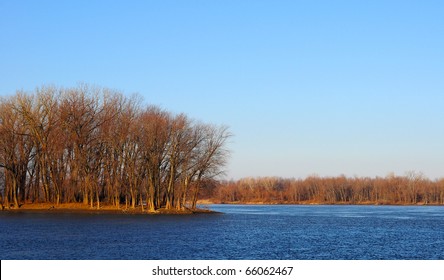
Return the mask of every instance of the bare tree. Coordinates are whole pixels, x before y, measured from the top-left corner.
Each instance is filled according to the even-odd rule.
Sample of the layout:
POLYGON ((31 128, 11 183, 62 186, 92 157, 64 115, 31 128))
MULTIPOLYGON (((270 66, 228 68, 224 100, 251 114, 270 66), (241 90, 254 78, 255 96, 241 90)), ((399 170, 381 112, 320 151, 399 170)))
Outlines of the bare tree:
POLYGON ((0 167, 2 167, 4 174, 4 204, 9 207, 11 200, 15 208, 19 208, 19 197, 24 200, 28 167, 32 157, 33 143, 29 132, 26 127, 22 114, 21 115, 16 105, 20 99, 20 95, 7 100, 3 100, 0 105, 0 167))
POLYGON ((161 207, 161 189, 168 163, 167 160, 168 147, 169 145, 171 116, 168 112, 164 111, 159 108, 154 106, 149 106, 140 116, 138 127, 140 130, 141 139, 141 144, 143 148, 143 159, 142 163, 146 170, 147 179, 144 184, 145 188, 148 211, 152 212, 161 207))
POLYGON ((148 211, 155 211, 160 208, 173 209, 183 209, 188 200, 188 194, 193 191, 192 198, 196 202, 201 182, 220 174, 228 153, 224 147, 229 134, 226 128, 197 123, 191 120, 184 114, 174 115, 155 106, 140 107, 140 98, 127 98, 117 91, 83 85, 73 88, 41 87, 31 94, 17 92, 15 96, 1 100, 0 107, 0 156, 1 198, 7 205, 11 200, 17 208, 20 202, 25 200, 51 202, 57 204, 67 202, 82 202, 87 206, 100 208, 102 201, 118 207, 123 200, 134 209, 138 203, 143 206, 146 202, 148 211))
POLYGON ((222 169, 226 163, 229 153, 225 148, 226 141, 232 136, 229 132, 227 127, 223 126, 219 127, 207 126, 204 132, 204 139, 202 142, 201 151, 199 154, 197 161, 197 175, 193 191, 191 208, 195 210, 197 202, 198 195, 201 185, 202 179, 207 179, 217 177, 223 173, 222 169))

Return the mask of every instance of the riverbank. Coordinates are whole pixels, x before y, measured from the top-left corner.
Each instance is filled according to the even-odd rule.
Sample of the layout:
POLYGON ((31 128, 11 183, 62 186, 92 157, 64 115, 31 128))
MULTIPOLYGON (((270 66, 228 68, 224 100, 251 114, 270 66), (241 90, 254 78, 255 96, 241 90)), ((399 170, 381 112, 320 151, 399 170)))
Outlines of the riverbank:
POLYGON ((92 208, 88 205, 85 205, 81 203, 66 203, 57 205, 50 203, 26 203, 28 204, 23 204, 18 208, 4 208, 3 211, 8 212, 29 212, 52 213, 88 213, 101 214, 99 213, 108 214, 132 214, 155 215, 180 215, 203 214, 208 214, 219 213, 211 210, 199 208, 195 209, 186 208, 182 210, 160 208, 153 212, 149 212, 145 207, 138 206, 134 208, 122 206, 119 208, 115 207, 117 206, 102 204, 99 209, 96 207, 92 208))
POLYGON ((422 202, 413 204, 413 203, 409 204, 403 203, 392 203, 385 201, 373 202, 375 201, 366 201, 353 203, 349 202, 341 202, 331 203, 311 201, 291 202, 280 201, 276 202, 246 201, 233 201, 235 202, 218 201, 216 202, 209 199, 204 199, 202 200, 198 200, 197 204, 200 205, 223 204, 230 205, 314 205, 312 206, 320 205, 318 206, 325 205, 347 205, 347 206, 351 205, 364 206, 369 205, 369 206, 373 205, 378 206, 376 205, 393 206, 444 206, 444 204, 430 203, 424 203, 422 202))

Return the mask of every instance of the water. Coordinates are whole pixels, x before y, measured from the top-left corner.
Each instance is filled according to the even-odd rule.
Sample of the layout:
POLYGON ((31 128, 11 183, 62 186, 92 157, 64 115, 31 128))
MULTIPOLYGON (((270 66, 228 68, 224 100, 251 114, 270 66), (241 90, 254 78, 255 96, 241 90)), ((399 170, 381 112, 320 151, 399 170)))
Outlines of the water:
POLYGON ((207 259, 407 259, 444 259, 444 207, 386 206, 309 206, 221 205, 211 205, 211 209, 225 213, 223 214, 212 214, 168 216, 56 213, 47 214, 39 213, 0 213, 0 259, 207 259))

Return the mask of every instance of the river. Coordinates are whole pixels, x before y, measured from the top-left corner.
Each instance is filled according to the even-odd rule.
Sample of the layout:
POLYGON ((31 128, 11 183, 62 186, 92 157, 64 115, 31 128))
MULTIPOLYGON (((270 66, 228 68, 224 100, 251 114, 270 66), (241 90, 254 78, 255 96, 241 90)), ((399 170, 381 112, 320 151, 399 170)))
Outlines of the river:
POLYGON ((143 260, 202 259, 247 259, 251 260, 276 259, 296 260, 325 259, 329 260, 376 259, 444 259, 444 207, 434 206, 367 206, 271 205, 208 205, 210 209, 221 212, 221 214, 171 215, 145 215, 66 213, 0 212, 0 259, 139 259, 143 260))

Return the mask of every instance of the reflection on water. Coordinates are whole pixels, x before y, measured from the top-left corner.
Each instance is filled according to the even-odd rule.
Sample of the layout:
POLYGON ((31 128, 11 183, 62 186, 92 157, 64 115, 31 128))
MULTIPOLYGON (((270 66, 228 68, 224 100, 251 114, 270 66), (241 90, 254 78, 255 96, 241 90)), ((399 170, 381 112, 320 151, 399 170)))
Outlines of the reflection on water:
POLYGON ((0 259, 7 259, 444 259, 444 207, 386 206, 324 206, 290 205, 211 205, 210 209, 225 213, 210 215, 164 216, 101 214, 78 214, 60 213, 54 214, 32 213, 0 213, 0 259))

